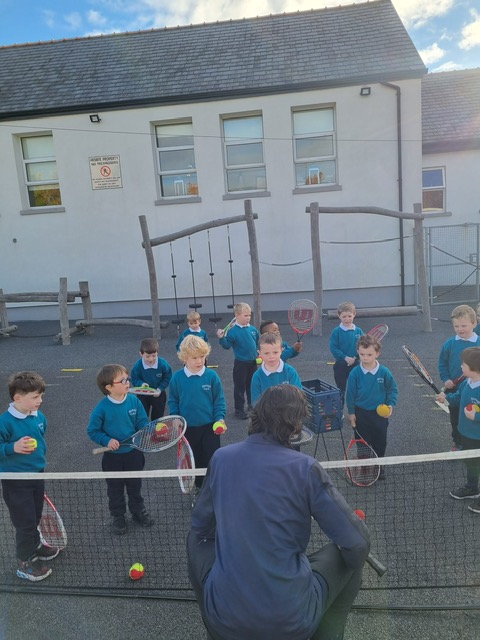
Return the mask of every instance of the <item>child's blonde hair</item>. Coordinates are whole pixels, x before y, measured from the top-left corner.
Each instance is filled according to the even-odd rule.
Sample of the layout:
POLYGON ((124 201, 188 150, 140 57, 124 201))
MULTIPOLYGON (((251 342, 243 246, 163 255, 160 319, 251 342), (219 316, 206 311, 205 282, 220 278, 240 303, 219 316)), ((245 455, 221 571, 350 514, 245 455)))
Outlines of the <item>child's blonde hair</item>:
POLYGON ((251 312, 251 308, 249 304, 247 303, 241 302, 234 305, 233 310, 236 317, 238 315, 245 311, 247 311, 251 312))
POLYGON ((356 309, 355 305, 351 302, 343 302, 338 305, 337 310, 337 314, 339 317, 341 313, 346 312, 350 312, 354 314, 356 314, 356 309))
POLYGON ((211 346, 198 336, 193 335, 189 335, 181 342, 179 351, 178 352, 178 358, 184 363, 188 358, 193 357, 203 356, 207 357, 211 350, 211 346))
POLYGON ((281 335, 275 332, 266 332, 260 336, 258 341, 259 349, 263 344, 274 345, 278 344, 281 346, 283 341, 281 335))
POLYGON ((473 324, 477 324, 477 319, 476 314, 473 308, 468 305, 460 305, 454 308, 451 313, 451 319, 458 319, 462 317, 467 317, 473 324))
POLYGON ((187 323, 190 322, 201 321, 201 317, 199 313, 197 311, 193 310, 189 312, 186 317, 187 321, 187 323))

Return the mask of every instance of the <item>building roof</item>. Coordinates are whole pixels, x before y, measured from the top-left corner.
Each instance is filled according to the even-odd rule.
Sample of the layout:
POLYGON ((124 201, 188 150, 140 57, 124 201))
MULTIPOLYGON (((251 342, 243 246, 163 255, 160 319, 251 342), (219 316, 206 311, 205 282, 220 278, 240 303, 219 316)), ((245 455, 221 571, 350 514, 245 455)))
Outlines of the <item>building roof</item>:
POLYGON ((390 0, 377 0, 360 4, 199 25, 0 47, 0 119, 78 112, 93 110, 219 99, 231 97, 259 95, 420 77, 427 71, 390 0))
POLYGON ((429 74, 422 79, 422 123, 423 153, 431 153, 480 148, 480 68, 429 74))

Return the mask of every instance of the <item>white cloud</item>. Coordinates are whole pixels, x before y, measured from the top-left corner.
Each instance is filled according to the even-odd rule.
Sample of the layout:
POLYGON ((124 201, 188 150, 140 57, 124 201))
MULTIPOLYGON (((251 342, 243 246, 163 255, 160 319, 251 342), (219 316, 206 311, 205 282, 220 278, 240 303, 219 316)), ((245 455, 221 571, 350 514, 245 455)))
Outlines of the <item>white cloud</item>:
POLYGON ((104 16, 99 12, 94 10, 91 10, 87 12, 87 21, 92 25, 96 27, 100 27, 107 24, 107 18, 104 16))
POLYGON ((78 12, 73 12, 62 17, 70 29, 76 31, 81 28, 82 24, 82 15, 78 12))
POLYGON ((418 51, 425 65, 427 66, 441 59, 445 55, 446 51, 439 47, 437 43, 435 43, 428 48, 418 51))
POLYGON ((395 8, 407 29, 411 28, 418 29, 422 27, 431 19, 437 16, 443 16, 454 8, 455 0, 392 0, 395 8))
POLYGON ((470 12, 474 21, 467 25, 462 29, 462 39, 459 43, 459 47, 465 50, 468 50, 476 46, 480 46, 480 15, 474 9, 470 12))
POLYGON ((429 69, 430 72, 436 72, 451 71, 463 69, 465 68, 463 65, 450 61, 432 69, 429 69))
POLYGON ((43 10, 42 12, 44 16, 44 20, 46 25, 50 28, 55 28, 56 24, 55 16, 55 12, 54 12, 50 10, 43 10))

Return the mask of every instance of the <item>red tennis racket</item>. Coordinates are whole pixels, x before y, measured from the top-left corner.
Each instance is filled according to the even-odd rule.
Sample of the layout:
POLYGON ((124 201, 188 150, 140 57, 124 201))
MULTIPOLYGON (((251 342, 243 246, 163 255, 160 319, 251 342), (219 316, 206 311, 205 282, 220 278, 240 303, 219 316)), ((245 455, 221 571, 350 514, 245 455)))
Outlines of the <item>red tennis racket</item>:
MULTIPOLYGON (((143 452, 157 452, 165 450, 174 445, 181 439, 185 432, 187 425, 186 421, 182 416, 174 415, 169 416, 165 416, 149 423, 140 430, 119 444, 126 444, 143 452)), ((94 448, 92 453, 96 454, 111 451, 109 447, 104 447, 94 448)))
MULTIPOLYGON (((357 486, 364 487, 371 486, 378 480, 381 469, 379 464, 346 467, 346 473, 351 482, 357 486)), ((378 456, 371 446, 362 438, 354 428, 352 439, 347 448, 345 456, 345 460, 349 461, 362 460, 369 460, 378 459, 378 456)))
POLYGON ((68 537, 63 522, 55 506, 45 492, 44 497, 44 502, 42 515, 38 527, 42 544, 60 549, 64 549, 67 545, 68 537))
POLYGON ((379 324, 372 328, 368 333, 368 335, 370 335, 380 342, 384 339, 383 338, 388 334, 389 329, 388 325, 384 324, 379 324))
POLYGON ((313 301, 306 299, 300 299, 292 302, 288 310, 288 316, 289 322, 292 328, 298 336, 298 343, 302 340, 303 336, 310 332, 316 325, 319 319, 319 310, 317 306, 313 301))
MULTIPOLYGON (((177 469, 182 470, 195 470, 195 462, 192 450, 185 436, 182 436, 178 443, 177 450, 177 469)), ((195 486, 195 476, 190 474, 185 474, 178 477, 180 486, 182 493, 187 494, 191 493, 195 486)))
MULTIPOLYGON (((444 389, 440 390, 436 385, 427 369, 422 363, 416 354, 411 351, 406 345, 402 345, 402 350, 409 363, 422 380, 429 386, 431 387, 436 394, 438 394, 444 391, 444 389)), ((443 410, 447 413, 449 413, 448 402, 442 403, 436 400, 435 403, 443 410)), ((452 381, 457 384, 463 380, 464 376, 463 376, 452 381)))

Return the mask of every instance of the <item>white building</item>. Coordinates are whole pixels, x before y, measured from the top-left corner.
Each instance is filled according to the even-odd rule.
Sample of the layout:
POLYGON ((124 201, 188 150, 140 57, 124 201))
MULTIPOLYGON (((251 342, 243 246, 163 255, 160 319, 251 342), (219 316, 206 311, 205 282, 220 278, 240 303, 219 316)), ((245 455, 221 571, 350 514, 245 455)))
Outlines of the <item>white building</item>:
MULTIPOLYGON (((264 310, 285 308, 289 300, 313 289, 308 206, 312 201, 324 206, 374 206, 409 212, 422 198, 421 78, 427 71, 390 1, 380 0, 363 4, 209 24, 5 47, 0 49, 0 145, 2 169, 0 173, 0 286, 5 292, 55 291, 61 275, 76 289, 78 280, 88 280, 97 316, 150 314, 148 274, 138 217, 145 214, 152 238, 215 219, 243 214, 245 199, 252 199, 259 249, 264 310)), ((320 222, 326 304, 334 305, 347 296, 363 307, 413 302, 414 269, 410 222, 403 225, 404 245, 399 245, 399 220, 369 215, 322 215, 320 222)), ((211 272, 220 308, 231 300, 231 264, 237 301, 252 294, 245 225, 236 225, 201 234, 155 249, 162 313, 174 313, 173 282, 182 316, 192 299, 194 286, 206 309, 211 308, 211 272), (176 278, 172 279, 172 257, 176 278)), ((32 317, 32 309, 10 304, 9 319, 32 317)), ((58 317, 56 308, 37 307, 35 317, 58 317)))

